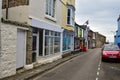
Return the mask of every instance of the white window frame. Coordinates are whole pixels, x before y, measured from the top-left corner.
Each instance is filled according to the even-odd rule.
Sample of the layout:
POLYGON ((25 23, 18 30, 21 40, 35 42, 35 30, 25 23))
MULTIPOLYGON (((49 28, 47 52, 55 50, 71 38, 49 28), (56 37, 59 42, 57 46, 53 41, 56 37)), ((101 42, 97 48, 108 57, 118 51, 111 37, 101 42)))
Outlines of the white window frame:
MULTIPOLYGON (((54 50, 55 46, 55 39, 56 37, 60 38, 60 41, 61 39, 61 36, 58 36, 59 35, 55 36, 55 31, 52 31, 54 35, 51 35, 51 31, 49 29, 48 32, 49 30, 49 35, 46 35, 45 33, 46 29, 44 32, 44 37, 48 37, 53 38, 53 53, 54 54, 60 53, 60 50, 59 51, 59 52, 55 52, 55 48, 54 50)), ((49 50, 48 55, 46 55, 45 50, 46 45, 45 47, 45 41, 44 42, 44 56, 46 56, 52 55, 51 52, 51 51, 50 47, 52 47, 52 46, 49 46, 49 50)), ((49 43, 48 44, 50 45, 51 40, 50 42, 51 39, 49 39, 49 43)), ((58 46, 61 50, 61 46, 57 45, 58 46)), ((60 33, 60 35, 62 34, 59 32, 56 33, 60 33)), ((61 41, 59 42, 61 45, 61 41)), ((43 39, 45 40, 45 38, 43 39)))
POLYGON ((46 0, 46 14, 45 12, 46 15, 54 18, 55 16, 55 6, 56 0, 46 0))
POLYGON ((67 20, 67 25, 74 26, 75 22, 75 11, 73 7, 72 6, 68 6, 67 9, 67 16, 66 20, 67 18, 66 22, 67 20), (70 16, 68 16, 68 11, 70 8, 70 16), (68 17, 70 17, 70 23, 68 23, 68 17))

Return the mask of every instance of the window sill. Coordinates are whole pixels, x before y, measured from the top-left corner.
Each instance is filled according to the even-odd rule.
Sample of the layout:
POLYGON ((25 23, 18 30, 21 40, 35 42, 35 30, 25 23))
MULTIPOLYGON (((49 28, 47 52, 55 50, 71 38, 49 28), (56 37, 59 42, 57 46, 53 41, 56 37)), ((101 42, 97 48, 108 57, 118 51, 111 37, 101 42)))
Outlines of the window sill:
POLYGON ((67 26, 74 27, 74 25, 67 24, 67 26))
POLYGON ((52 21, 56 22, 57 21, 56 18, 50 17, 52 16, 45 15, 45 19, 46 18, 52 21))

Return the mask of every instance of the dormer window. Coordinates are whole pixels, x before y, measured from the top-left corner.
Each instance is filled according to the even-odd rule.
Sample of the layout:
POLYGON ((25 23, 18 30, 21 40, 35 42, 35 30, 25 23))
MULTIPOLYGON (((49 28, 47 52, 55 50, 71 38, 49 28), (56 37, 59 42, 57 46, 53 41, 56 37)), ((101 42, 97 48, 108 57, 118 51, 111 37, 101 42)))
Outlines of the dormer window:
POLYGON ((55 17, 55 1, 57 0, 46 0, 46 15, 50 16, 51 17, 55 17))

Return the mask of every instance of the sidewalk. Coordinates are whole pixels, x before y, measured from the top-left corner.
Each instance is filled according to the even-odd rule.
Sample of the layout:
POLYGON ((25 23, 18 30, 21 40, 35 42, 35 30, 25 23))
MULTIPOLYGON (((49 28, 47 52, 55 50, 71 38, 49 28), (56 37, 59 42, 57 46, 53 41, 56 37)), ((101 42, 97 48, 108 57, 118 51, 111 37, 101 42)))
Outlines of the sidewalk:
POLYGON ((1 80, 29 80, 34 77, 43 73, 53 68, 54 68, 59 65, 73 58, 78 56, 79 55, 84 54, 84 52, 80 52, 78 53, 74 53, 70 54, 70 55, 58 60, 51 63, 46 64, 42 65, 38 65, 33 68, 33 69, 22 72, 19 72, 15 75, 2 79, 0 79, 1 80))

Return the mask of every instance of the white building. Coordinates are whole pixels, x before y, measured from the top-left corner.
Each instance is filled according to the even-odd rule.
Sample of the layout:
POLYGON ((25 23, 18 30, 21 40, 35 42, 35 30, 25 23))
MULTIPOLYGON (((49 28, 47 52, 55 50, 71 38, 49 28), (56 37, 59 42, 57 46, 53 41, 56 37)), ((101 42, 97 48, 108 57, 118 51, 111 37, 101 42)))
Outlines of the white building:
POLYGON ((62 3, 58 0, 25 0, 18 3, 17 0, 11 0, 9 3, 8 11, 5 10, 7 10, 6 5, 6 0, 2 0, 4 1, 3 6, 2 14, 2 18, 8 21, 16 22, 22 24, 27 25, 27 27, 25 27, 21 25, 20 26, 3 23, 2 22, 1 37, 1 42, 2 44, 0 60, 0 78, 7 77, 5 76, 10 76, 16 74, 16 69, 19 68, 23 67, 28 68, 34 66, 32 65, 38 63, 43 64, 47 63, 58 59, 62 57, 62 34, 63 30, 60 25, 61 25, 61 19, 62 13, 61 15, 62 10, 61 7, 62 3), (5 5, 5 9, 4 7, 5 5))

